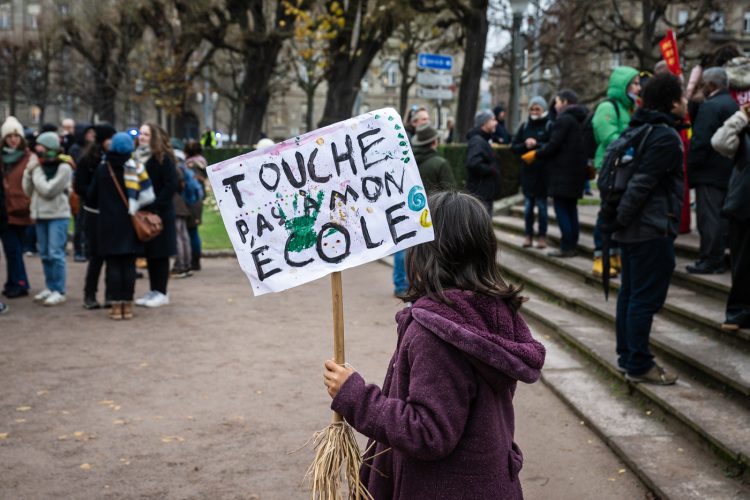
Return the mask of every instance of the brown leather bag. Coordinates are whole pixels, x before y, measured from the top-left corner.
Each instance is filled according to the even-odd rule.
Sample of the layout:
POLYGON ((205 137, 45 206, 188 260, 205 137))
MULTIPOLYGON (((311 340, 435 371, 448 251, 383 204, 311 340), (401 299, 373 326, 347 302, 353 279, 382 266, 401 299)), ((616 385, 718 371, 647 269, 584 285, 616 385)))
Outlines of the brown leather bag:
MULTIPOLYGON (((131 220, 137 237, 140 241, 145 242, 149 241, 155 238, 163 231, 163 224, 161 219, 158 214, 142 210, 138 210, 135 215, 131 215, 131 220)), ((107 165, 109 172, 121 198, 123 201, 127 211, 129 208, 129 204, 119 183, 109 163, 107 165)))

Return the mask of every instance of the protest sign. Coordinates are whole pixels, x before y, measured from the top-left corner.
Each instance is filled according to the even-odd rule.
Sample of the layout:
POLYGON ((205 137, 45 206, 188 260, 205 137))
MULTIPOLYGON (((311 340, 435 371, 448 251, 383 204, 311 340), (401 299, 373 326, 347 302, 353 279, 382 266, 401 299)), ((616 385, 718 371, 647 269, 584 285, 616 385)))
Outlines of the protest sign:
POLYGON ((434 238, 426 195, 401 119, 395 110, 387 108, 368 113, 211 166, 208 175, 226 228, 242 268, 249 278, 255 295, 281 291, 316 279, 331 273, 366 263, 434 238))

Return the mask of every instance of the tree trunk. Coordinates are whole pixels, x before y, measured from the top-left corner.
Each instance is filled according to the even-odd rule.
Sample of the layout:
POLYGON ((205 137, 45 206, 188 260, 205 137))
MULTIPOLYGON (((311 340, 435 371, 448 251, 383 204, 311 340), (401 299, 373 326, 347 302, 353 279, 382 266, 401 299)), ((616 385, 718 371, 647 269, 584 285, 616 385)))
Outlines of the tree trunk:
POLYGON ((269 84, 276 61, 281 48, 281 40, 275 38, 260 46, 248 49, 245 55, 245 75, 240 89, 241 97, 240 123, 238 130, 238 143, 247 145, 257 143, 261 136, 263 121, 270 98, 269 84))
POLYGON ((322 118, 317 125, 320 127, 326 126, 347 119, 351 117, 353 108, 359 89, 360 83, 362 76, 347 65, 336 65, 331 72, 337 74, 333 78, 329 78, 325 104, 322 118))
POLYGON ((95 93, 93 97, 94 110, 100 121, 106 122, 116 127, 116 119, 115 104, 117 92, 115 87, 118 83, 109 83, 109 75, 104 68, 99 68, 95 73, 95 93))
POLYGON ((454 126, 454 137, 457 142, 464 141, 467 132, 472 128, 474 116, 477 109, 481 79, 489 25, 487 19, 488 0, 471 0, 471 7, 467 12, 467 17, 464 29, 466 34, 464 63, 462 68, 456 115, 454 126))
POLYGON ((400 92, 399 99, 399 108, 402 118, 405 118, 408 105, 409 91, 414 82, 409 73, 410 65, 414 55, 414 51, 409 46, 403 53, 401 57, 400 71, 401 73, 400 92))
POLYGON ((315 92, 316 88, 307 88, 306 91, 307 102, 306 105, 306 132, 310 132, 313 128, 314 118, 314 102, 315 92))

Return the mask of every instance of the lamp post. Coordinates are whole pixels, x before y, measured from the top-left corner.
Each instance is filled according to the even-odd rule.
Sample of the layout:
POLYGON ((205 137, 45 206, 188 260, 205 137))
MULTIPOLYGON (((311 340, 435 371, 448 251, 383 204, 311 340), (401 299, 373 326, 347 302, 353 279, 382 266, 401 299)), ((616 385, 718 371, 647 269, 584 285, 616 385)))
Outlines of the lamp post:
POLYGON ((512 43, 511 74, 510 111, 510 126, 509 130, 516 130, 520 117, 519 103, 520 97, 520 79, 522 70, 521 66, 523 61, 522 53, 521 34, 521 27, 524 15, 528 7, 528 0, 509 0, 513 16, 512 25, 512 43))

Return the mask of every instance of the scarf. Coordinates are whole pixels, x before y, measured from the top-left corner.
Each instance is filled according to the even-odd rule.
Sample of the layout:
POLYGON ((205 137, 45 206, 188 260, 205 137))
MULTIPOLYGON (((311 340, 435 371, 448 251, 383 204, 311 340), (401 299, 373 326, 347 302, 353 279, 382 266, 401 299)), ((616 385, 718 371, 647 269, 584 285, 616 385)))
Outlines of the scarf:
POLYGON ((134 155, 136 163, 145 164, 152 157, 152 153, 149 145, 143 145, 138 147, 135 151, 134 155))
POLYGON ((2 148, 2 161, 5 166, 10 166, 18 162, 24 154, 26 152, 22 149, 18 149, 12 148, 6 146, 2 148))
POLYGON ((155 199, 155 193, 151 181, 145 168, 144 163, 140 162, 137 163, 130 158, 123 166, 126 196, 128 201, 128 214, 133 215, 142 207, 151 204, 155 199))
POLYGON ((41 166, 46 178, 48 181, 54 178, 57 173, 60 162, 57 156, 48 158, 44 158, 41 166))

